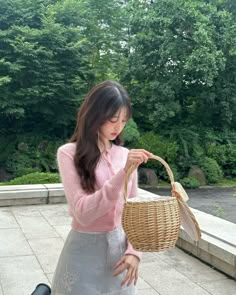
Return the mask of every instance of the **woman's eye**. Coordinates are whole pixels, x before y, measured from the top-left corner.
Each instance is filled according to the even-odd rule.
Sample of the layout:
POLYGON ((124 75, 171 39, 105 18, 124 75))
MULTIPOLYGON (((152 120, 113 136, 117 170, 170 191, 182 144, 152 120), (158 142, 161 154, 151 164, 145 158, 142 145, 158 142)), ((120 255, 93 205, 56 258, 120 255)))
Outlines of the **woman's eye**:
MULTIPOLYGON (((119 118, 120 117, 113 117, 109 120, 111 123, 115 123, 118 122, 119 118)), ((124 123, 127 123, 127 119, 123 119, 122 122, 122 123, 126 124, 124 123)))
POLYGON ((110 122, 115 123, 117 122, 118 118, 116 117, 114 117, 110 119, 110 122))

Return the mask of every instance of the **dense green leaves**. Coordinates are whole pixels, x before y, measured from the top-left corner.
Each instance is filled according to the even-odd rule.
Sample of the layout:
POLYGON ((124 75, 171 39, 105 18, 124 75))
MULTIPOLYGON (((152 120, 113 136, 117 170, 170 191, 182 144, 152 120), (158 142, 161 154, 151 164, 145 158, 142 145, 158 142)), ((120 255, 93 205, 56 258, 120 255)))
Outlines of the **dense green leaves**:
POLYGON ((113 68, 123 68, 123 59, 119 57, 122 48, 119 42, 123 37, 117 33, 121 30, 122 21, 116 4, 109 1, 46 1, 40 0, 36 1, 18 0, 14 6, 12 0, 4 1, 2 8, 9 5, 2 15, 2 26, 0 32, 0 122, 12 130, 19 129, 44 132, 48 134, 61 133, 65 136, 72 132, 72 128, 74 124, 76 111, 86 92, 97 82, 110 77, 115 78, 119 76, 119 70, 115 72, 113 68), (112 16, 112 11, 116 11, 117 17, 112 16))
MULTIPOLYGON (((92 86, 105 79, 113 79, 119 81, 128 88, 133 104, 134 121, 130 123, 125 132, 126 142, 130 145, 139 140, 139 131, 143 139, 150 142, 149 149, 157 141, 164 144, 161 149, 184 175, 192 164, 199 164, 202 158, 207 156, 217 161, 227 176, 235 175, 234 147, 235 143, 236 109, 236 6, 234 0, 155 0, 151 1, 131 0, 115 1, 101 0, 0 0, 0 138, 6 138, 5 145, 1 143, 0 150, 5 155, 10 141, 15 147, 19 144, 16 140, 20 134, 30 133, 43 138, 56 137, 64 140, 70 136, 74 127, 77 110, 85 95, 92 86), (143 132, 153 131, 151 139, 147 136, 143 132), (168 155, 173 143, 175 147, 168 155)), ((16 166, 14 160, 20 157, 9 147, 14 155, 11 166, 16 166)), ((18 164, 27 162, 24 156, 18 164)), ((2 156, 0 162, 6 165, 2 156)))
POLYGON ((235 28, 234 14, 229 10, 218 10, 216 4, 205 1, 190 0, 186 1, 164 0, 166 1, 155 1, 151 4, 144 1, 131 1, 132 12, 131 16, 132 50, 130 56, 130 70, 128 74, 130 78, 131 90, 135 97, 136 116, 137 120, 148 121, 149 125, 143 127, 159 131, 162 127, 171 129, 180 125, 187 125, 210 126, 216 129, 235 126, 233 115, 236 111, 235 80, 236 75, 235 64, 236 35, 235 28), (148 114, 141 112, 144 107, 148 110, 148 114))

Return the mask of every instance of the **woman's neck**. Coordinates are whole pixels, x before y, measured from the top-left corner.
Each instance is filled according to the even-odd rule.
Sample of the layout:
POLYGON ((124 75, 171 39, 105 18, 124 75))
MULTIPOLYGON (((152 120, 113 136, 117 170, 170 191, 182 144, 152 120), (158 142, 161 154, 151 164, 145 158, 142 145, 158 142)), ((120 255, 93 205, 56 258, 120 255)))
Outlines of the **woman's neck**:
POLYGON ((111 141, 107 141, 104 143, 103 141, 99 140, 98 145, 98 147, 101 153, 103 153, 109 150, 109 148, 110 150, 112 146, 112 142, 111 141))

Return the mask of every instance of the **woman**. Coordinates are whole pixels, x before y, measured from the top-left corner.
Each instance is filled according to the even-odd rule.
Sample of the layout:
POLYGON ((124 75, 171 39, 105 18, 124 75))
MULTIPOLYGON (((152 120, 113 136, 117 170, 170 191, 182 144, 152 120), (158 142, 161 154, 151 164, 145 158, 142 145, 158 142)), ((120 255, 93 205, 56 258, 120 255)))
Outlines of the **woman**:
POLYGON ((120 146, 121 140, 120 135, 127 121, 131 116, 131 107, 129 98, 124 88, 119 84, 113 81, 106 81, 94 87, 88 94, 79 110, 76 129, 69 143, 62 146, 58 149, 57 157, 60 175, 64 186, 65 193, 69 206, 69 210, 72 217, 72 228, 67 238, 55 272, 52 287, 52 295, 94 295, 98 294, 127 295, 135 294, 135 287, 138 277, 138 269, 141 253, 134 250, 131 244, 127 241, 121 225, 121 217, 123 202, 123 192, 125 177, 128 170, 132 172, 128 186, 129 198, 137 195, 137 167, 142 163, 147 161, 152 154, 142 149, 130 150, 120 146))

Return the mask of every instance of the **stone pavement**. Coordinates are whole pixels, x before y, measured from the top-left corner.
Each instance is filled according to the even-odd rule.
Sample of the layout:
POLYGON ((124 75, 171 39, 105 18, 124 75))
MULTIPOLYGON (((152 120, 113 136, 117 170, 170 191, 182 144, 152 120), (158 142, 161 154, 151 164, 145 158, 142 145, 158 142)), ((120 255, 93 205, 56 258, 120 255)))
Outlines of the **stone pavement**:
MULTIPOLYGON (((0 295, 30 295, 38 283, 42 282, 50 284, 57 261, 65 239, 70 229, 70 223, 71 219, 68 215, 66 204, 58 204, 56 205, 38 205, 26 206, 4 207, 0 208, 0 295)), ((140 268, 140 274, 138 285, 139 295, 174 295, 178 294, 185 295, 236 295, 236 282, 218 271, 176 248, 173 250, 157 253, 144 253, 140 268)))

